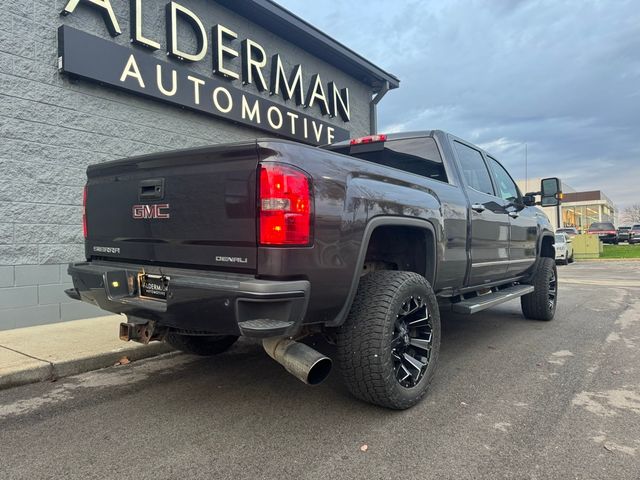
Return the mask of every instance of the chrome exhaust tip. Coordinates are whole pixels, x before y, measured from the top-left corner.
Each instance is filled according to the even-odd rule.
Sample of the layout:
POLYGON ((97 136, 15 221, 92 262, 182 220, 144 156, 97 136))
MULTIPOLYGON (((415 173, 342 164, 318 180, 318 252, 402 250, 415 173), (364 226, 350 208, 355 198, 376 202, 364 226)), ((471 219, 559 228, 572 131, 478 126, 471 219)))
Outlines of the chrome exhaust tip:
POLYGON ((288 372, 306 384, 311 385, 317 385, 321 383, 326 379, 330 372, 332 367, 332 360, 310 347, 306 345, 287 338, 279 337, 271 337, 263 340, 263 346, 268 355, 283 366, 288 372))

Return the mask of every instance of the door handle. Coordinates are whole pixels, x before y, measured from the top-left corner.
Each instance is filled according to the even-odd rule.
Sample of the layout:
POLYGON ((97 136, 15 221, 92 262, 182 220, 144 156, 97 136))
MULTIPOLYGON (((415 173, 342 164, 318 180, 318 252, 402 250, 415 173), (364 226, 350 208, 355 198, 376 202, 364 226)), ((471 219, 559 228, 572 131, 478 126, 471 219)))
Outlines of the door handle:
POLYGON ((164 179, 163 178, 159 179, 142 180, 139 184, 139 188, 138 193, 140 201, 149 200, 159 200, 163 199, 164 195, 164 179))
POLYGON ((512 218, 514 218, 514 219, 519 217, 519 213, 514 211, 512 211, 507 214, 512 218))
POLYGON ((486 208, 484 205, 476 203, 471 205, 471 209, 479 213, 480 213, 486 210, 486 208))

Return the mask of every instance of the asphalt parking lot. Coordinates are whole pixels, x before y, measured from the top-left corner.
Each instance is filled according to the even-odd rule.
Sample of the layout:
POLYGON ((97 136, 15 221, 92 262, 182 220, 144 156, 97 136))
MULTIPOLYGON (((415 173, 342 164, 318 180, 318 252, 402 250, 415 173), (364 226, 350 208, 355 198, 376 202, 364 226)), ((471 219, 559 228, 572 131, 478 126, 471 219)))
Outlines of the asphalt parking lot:
POLYGON ((549 323, 525 321, 516 301, 468 318, 444 313, 442 349, 439 368, 429 394, 420 405, 404 412, 388 411, 352 400, 334 373, 324 385, 313 388, 301 384, 266 356, 257 342, 241 342, 227 354, 208 359, 175 354, 41 384, 0 391, 0 477, 4 479, 76 478, 331 479, 428 479, 432 478, 621 479, 638 480, 640 471, 640 262, 585 262, 559 268, 560 294, 556 319, 549 323))

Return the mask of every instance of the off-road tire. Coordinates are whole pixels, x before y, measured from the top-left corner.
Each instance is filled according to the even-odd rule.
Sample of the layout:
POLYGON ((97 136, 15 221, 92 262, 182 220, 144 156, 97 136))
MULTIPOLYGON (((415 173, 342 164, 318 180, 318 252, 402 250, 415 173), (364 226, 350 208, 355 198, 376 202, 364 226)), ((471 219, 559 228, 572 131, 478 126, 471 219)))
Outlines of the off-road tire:
POLYGON ((213 336, 191 335, 179 334, 174 332, 170 332, 165 336, 165 341, 171 346, 176 349, 186 353, 202 356, 213 356, 225 352, 235 343, 238 338, 237 336, 213 336))
POLYGON ((525 295, 521 297, 521 305, 523 314, 526 318, 536 320, 549 321, 554 318, 557 302, 558 285, 557 276, 557 269, 555 260, 551 258, 541 257, 538 261, 538 266, 531 282, 535 289, 532 293, 525 295), (551 278, 555 278, 555 293, 553 303, 550 302, 551 282, 551 278))
POLYGON ((336 336, 338 364, 347 387, 354 396, 369 403, 392 409, 406 409, 416 404, 425 394, 433 378, 437 363, 441 335, 440 318, 437 301, 432 288, 425 278, 413 272, 389 271, 376 271, 361 278, 357 293, 346 321, 339 329, 336 336), (431 340, 431 347, 426 366, 414 387, 408 388, 400 384, 395 370, 398 357, 394 357, 392 342, 401 309, 411 296, 422 299, 422 307, 426 306, 426 317, 430 318, 431 340))

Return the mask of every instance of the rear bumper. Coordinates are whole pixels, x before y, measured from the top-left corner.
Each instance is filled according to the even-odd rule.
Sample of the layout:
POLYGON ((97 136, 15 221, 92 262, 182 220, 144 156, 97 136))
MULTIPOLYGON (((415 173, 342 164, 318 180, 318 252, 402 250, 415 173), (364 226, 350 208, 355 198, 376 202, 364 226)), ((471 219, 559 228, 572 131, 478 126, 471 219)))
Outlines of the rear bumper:
POLYGON ((596 234, 603 243, 615 243, 619 241, 618 237, 617 235, 609 234, 602 235, 596 234))
POLYGON ((235 274, 128 264, 113 264, 109 262, 83 262, 69 265, 68 271, 73 280, 74 288, 67 291, 67 296, 96 305, 105 310, 140 319, 156 321, 160 325, 192 332, 226 335, 241 335, 259 337, 294 334, 300 329, 306 313, 310 289, 310 283, 304 280, 288 281, 260 280, 251 275, 235 274), (161 274, 170 277, 166 301, 139 297, 138 275, 143 271, 149 274, 161 274))
POLYGON ((563 260, 567 258, 567 256, 568 252, 566 250, 561 252, 557 251, 556 252, 555 260, 563 260))

